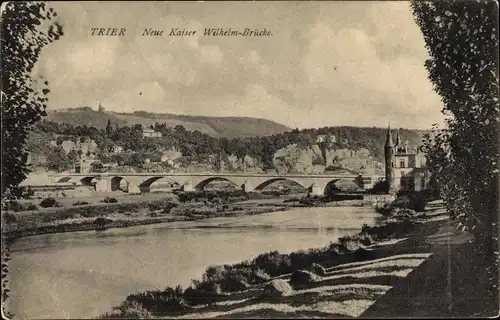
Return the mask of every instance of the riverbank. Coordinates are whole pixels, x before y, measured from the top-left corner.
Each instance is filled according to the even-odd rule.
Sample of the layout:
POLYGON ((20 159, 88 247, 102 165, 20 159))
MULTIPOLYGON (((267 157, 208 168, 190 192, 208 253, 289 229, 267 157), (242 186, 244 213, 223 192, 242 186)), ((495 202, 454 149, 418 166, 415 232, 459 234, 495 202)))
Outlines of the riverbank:
MULTIPOLYGON (((180 221, 194 221, 217 217, 231 217, 245 215, 252 215, 285 210, 286 205, 268 204, 256 204, 248 205, 237 202, 249 199, 246 195, 224 192, 217 192, 213 193, 190 193, 176 195, 170 194, 156 195, 161 198, 131 201, 127 199, 106 198, 102 203, 89 205, 84 202, 75 202, 73 207, 52 207, 41 210, 31 211, 8 212, 2 213, 2 232, 3 240, 9 242, 21 237, 53 233, 98 230, 102 230, 110 228, 124 228, 133 226, 164 223, 180 221)), ((59 203, 57 198, 54 203, 59 203)))
POLYGON ((200 281, 195 281, 190 289, 183 290, 179 287, 163 291, 151 291, 130 295, 125 302, 103 318, 216 318, 295 317, 319 317, 358 316, 392 287, 396 285, 414 269, 433 254, 422 240, 436 232, 447 219, 446 213, 436 204, 432 203, 426 208, 425 212, 419 213, 405 209, 393 210, 382 217, 377 226, 372 227, 364 226, 359 236, 341 238, 338 242, 322 248, 285 254, 274 252, 263 254, 252 260, 233 265, 213 266, 208 268, 200 281))
POLYGON ((2 232, 3 240, 10 242, 22 237, 54 233, 96 230, 103 230, 111 228, 124 228, 134 226, 175 222, 180 221, 194 221, 218 217, 229 217, 260 214, 285 210, 300 207, 338 207, 373 206, 373 201, 359 200, 347 200, 331 202, 319 197, 313 198, 305 198, 301 195, 252 194, 229 192, 201 192, 203 193, 157 194, 155 198, 146 198, 104 197, 98 202, 75 201, 71 202, 55 198, 51 207, 39 209, 31 202, 20 204, 21 209, 34 207, 38 210, 28 210, 10 211, 2 214, 2 232))

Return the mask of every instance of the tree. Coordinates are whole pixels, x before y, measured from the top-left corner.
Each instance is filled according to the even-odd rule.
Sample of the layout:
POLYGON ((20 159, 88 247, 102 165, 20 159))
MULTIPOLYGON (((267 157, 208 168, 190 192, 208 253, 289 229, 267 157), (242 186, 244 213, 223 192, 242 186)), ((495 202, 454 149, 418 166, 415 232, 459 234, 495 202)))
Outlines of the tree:
POLYGON ((30 127, 40 120, 45 114, 48 90, 48 81, 43 81, 43 89, 38 89, 43 79, 30 79, 31 72, 40 55, 41 50, 50 43, 58 39, 63 33, 62 26, 56 22, 50 25, 46 31, 42 27, 44 21, 53 19, 56 15, 53 9, 47 9, 45 2, 9 2, 4 5, 1 15, 1 44, 2 68, 1 101, 2 129, 2 177, 1 196, 2 200, 24 196, 24 189, 18 185, 26 178, 29 171, 26 161, 27 155, 23 147, 30 127))
POLYGON ((180 125, 176 125, 174 129, 176 131, 180 132, 184 132, 185 130, 184 126, 180 125))
POLYGON ((49 170, 57 171, 58 172, 66 170, 72 167, 73 164, 64 150, 61 146, 59 146, 52 149, 49 153, 48 152, 46 165, 49 170))
POLYGON ((62 136, 58 136, 56 139, 56 145, 58 146, 62 145, 63 141, 64 143, 64 138, 62 136))
POLYGON ((144 162, 145 157, 143 152, 133 153, 132 160, 134 165, 142 165, 144 162))
POLYGON ((50 133, 35 131, 30 131, 27 136, 25 146, 26 151, 33 153, 40 154, 44 154, 46 150, 51 147, 51 135, 50 133))
POLYGON ((113 133, 113 128, 111 123, 111 119, 108 119, 106 127, 106 134, 109 138, 113 133))
POLYGON ((498 91, 498 65, 496 57, 498 50, 496 14, 499 9, 493 1, 459 2, 442 1, 438 3, 414 2, 413 8, 417 22, 423 33, 431 58, 426 61, 426 67, 437 92, 441 95, 444 105, 443 111, 447 117, 448 134, 446 141, 449 145, 449 165, 457 177, 454 180, 466 199, 466 203, 450 205, 451 213, 455 214, 468 229, 479 228, 476 232, 479 238, 491 238, 491 227, 483 230, 484 224, 491 226, 497 210, 497 198, 498 168, 496 162, 498 158, 498 126, 499 122, 498 91))
POLYGON ((111 152, 115 144, 111 139, 107 138, 105 138, 99 146, 99 147, 103 153, 107 153, 111 152))
POLYGON ((67 155, 68 160, 71 164, 75 164, 80 158, 80 156, 79 152, 81 152, 81 150, 78 150, 72 149, 67 155))
POLYGON ((498 208, 499 172, 498 168, 499 148, 498 62, 498 3, 494 1, 442 1, 431 2, 413 1, 412 6, 415 19, 423 34, 430 57, 425 63, 430 78, 436 91, 442 98, 444 106, 442 111, 446 117, 446 131, 439 136, 436 142, 428 143, 433 170, 438 179, 442 195, 450 215, 474 235, 476 244, 490 264, 487 268, 494 284, 498 286, 498 208))

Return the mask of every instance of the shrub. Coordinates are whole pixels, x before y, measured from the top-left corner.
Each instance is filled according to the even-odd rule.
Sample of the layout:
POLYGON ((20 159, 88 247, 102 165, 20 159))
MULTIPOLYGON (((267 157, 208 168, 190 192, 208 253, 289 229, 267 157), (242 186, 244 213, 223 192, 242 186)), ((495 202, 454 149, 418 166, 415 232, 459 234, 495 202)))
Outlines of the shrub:
POLYGON ((263 270, 272 277, 277 276, 283 274, 290 273, 292 264, 289 256, 285 254, 281 254, 277 251, 273 251, 271 252, 262 254, 256 257, 253 262, 257 267, 263 270))
POLYGON ((149 291, 137 294, 129 295, 126 300, 127 302, 147 311, 153 314, 163 314, 183 312, 187 309, 187 305, 184 299, 184 293, 181 287, 177 286, 176 288, 171 288, 169 287, 163 291, 149 291))
POLYGON ((17 223, 18 221, 18 219, 16 215, 8 212, 4 212, 3 214, 2 212, 2 216, 5 223, 9 224, 13 223, 17 223))
POLYGON ((406 209, 413 210, 417 212, 424 212, 429 198, 427 193, 429 192, 421 191, 419 192, 407 192, 400 194, 405 194, 396 198, 392 203, 386 204, 382 207, 377 207, 376 210, 379 213, 386 216, 391 216, 395 215, 396 209, 406 209))
POLYGON ((32 203, 27 203, 23 205, 23 211, 35 211, 39 210, 38 206, 36 204, 32 203))
POLYGON ((150 319, 154 316, 147 310, 143 308, 141 304, 136 301, 131 301, 127 300, 118 307, 114 308, 113 312, 105 314, 100 318, 104 319, 150 319))
POLYGON ((16 200, 12 200, 12 201, 7 202, 5 207, 7 207, 4 209, 16 212, 23 211, 23 205, 17 201, 16 200))
POLYGON ((206 305, 204 304, 212 305, 216 303, 218 299, 220 292, 220 286, 214 283, 198 282, 200 281, 193 280, 193 284, 194 288, 193 287, 187 288, 184 292, 183 296, 185 300, 188 304, 193 306, 200 305, 206 305))
POLYGON ((202 288, 210 284, 218 285, 222 291, 229 292, 234 292, 244 290, 248 287, 249 284, 254 282, 255 276, 251 269, 249 267, 239 268, 235 268, 226 264, 225 266, 209 266, 203 275, 202 280, 203 281, 198 283, 198 288, 202 288))
POLYGON ((371 226, 363 225, 361 233, 371 234, 370 235, 374 240, 379 241, 401 236, 407 236, 410 232, 414 231, 418 223, 407 220, 397 222, 390 222, 380 226, 371 226))
POLYGON ((422 212, 424 211, 428 201, 428 197, 426 193, 424 192, 419 192, 415 193, 409 194, 411 206, 410 209, 412 209, 418 212, 422 212))
POLYGON ((249 269, 229 269, 226 274, 223 280, 219 282, 222 291, 229 292, 236 292, 244 290, 248 288, 249 284, 253 278, 253 272, 249 269))
MULTIPOLYGON (((327 251, 330 256, 341 256, 347 253, 349 253, 348 252, 347 248, 343 245, 338 243, 333 243, 328 247, 327 251)), ((367 228, 369 227, 367 226, 366 226, 367 228)))
POLYGON ((106 197, 106 198, 100 201, 100 202, 107 203, 118 203, 118 200, 116 198, 110 197, 106 197))
POLYGON ((253 272, 253 282, 256 284, 258 284, 266 282, 271 280, 271 277, 264 271, 259 268, 256 268, 253 272))
POLYGON ((216 283, 223 279, 225 270, 225 266, 209 266, 206 270, 202 277, 203 282, 207 282, 216 283))
POLYGON ((373 238, 370 234, 365 233, 361 233, 359 236, 359 241, 363 246, 367 246, 371 245, 375 242, 373 238))
POLYGON ((388 194, 389 192, 390 187, 388 182, 385 180, 380 180, 376 182, 370 190, 368 190, 368 193, 373 194, 388 194))
POLYGON ((78 201, 74 203, 73 202, 73 206, 88 205, 89 203, 85 201, 78 201))
POLYGON ((299 250, 301 251, 293 252, 289 255, 290 257, 291 264, 293 267, 293 269, 303 269, 310 265, 311 263, 310 253, 303 250, 299 250))
POLYGON ((289 282, 293 289, 295 290, 300 289, 307 288, 308 285, 315 282, 319 280, 319 276, 314 273, 309 271, 301 270, 295 270, 291 275, 289 282))
POLYGON ((57 201, 55 198, 49 197, 44 199, 40 202, 40 206, 44 207, 42 208, 55 207, 61 207, 61 204, 57 202, 57 201))
POLYGON ((312 200, 308 199, 302 199, 298 202, 301 204, 305 205, 310 206, 314 205, 314 202, 312 200))
POLYGON ((8 210, 16 212, 25 211, 31 211, 38 210, 38 208, 35 204, 31 203, 29 203, 23 204, 15 200, 14 200, 6 203, 5 207, 2 209, 7 210, 8 210))
POLYGON ((413 192, 405 195, 401 197, 396 198, 396 199, 391 205, 391 207, 400 208, 406 208, 414 210, 418 212, 423 212, 427 203, 427 195, 423 192, 413 192))
POLYGON ((113 222, 112 220, 101 217, 99 217, 94 220, 94 224, 99 227, 103 227, 107 224, 113 222))
POLYGON ((346 236, 339 238, 339 244, 346 248, 349 252, 353 252, 360 248, 365 246, 361 244, 361 240, 359 236, 357 235, 353 235, 355 236, 346 236))
POLYGON ((320 264, 314 263, 310 266, 309 271, 320 276, 325 276, 326 274, 326 269, 322 266, 320 264))

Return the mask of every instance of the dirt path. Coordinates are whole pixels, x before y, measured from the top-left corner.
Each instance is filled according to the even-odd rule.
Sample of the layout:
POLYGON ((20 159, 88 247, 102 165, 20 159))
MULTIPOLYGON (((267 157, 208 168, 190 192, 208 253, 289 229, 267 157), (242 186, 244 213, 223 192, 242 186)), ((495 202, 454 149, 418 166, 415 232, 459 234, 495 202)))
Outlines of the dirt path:
MULTIPOLYGON (((435 258, 439 262, 442 255, 437 253, 443 250, 443 238, 451 238, 461 243, 467 241, 468 237, 462 234, 456 235, 450 229, 447 217, 440 204, 430 206, 427 215, 431 217, 419 231, 403 239, 397 239, 373 246, 373 256, 369 260, 329 266, 325 263, 326 274, 318 281, 301 290, 297 290, 285 297, 269 301, 262 301, 258 298, 262 292, 262 286, 256 286, 244 292, 233 293, 215 306, 204 306, 178 318, 260 318, 264 317, 291 318, 311 317, 326 318, 373 316, 383 317, 395 315, 407 317, 412 311, 404 304, 420 308, 420 306, 412 304, 408 297, 422 286, 430 287, 437 281, 425 275, 436 266, 435 258), (406 283, 407 290, 402 290, 406 283)), ((434 296, 428 298, 443 302, 443 293, 437 291, 434 296)), ((290 275, 283 275, 278 278, 288 280, 290 275)), ((427 315, 432 315, 434 311, 429 309, 427 315)), ((439 278, 443 275, 435 274, 439 278)))
POLYGON ((475 251, 471 235, 466 232, 457 231, 453 221, 447 221, 436 233, 425 238, 425 242, 429 245, 431 256, 372 305, 360 316, 361 318, 392 317, 489 317, 498 315, 498 294, 494 297, 488 297, 487 290, 488 285, 481 268, 484 259, 480 252, 475 251))
MULTIPOLYGON (((307 284, 301 289, 295 290, 282 297, 272 299, 262 298, 263 284, 252 286, 246 290, 220 296, 216 304, 195 307, 185 314, 179 315, 178 319, 237 318, 393 318, 434 317, 463 317, 492 316, 498 313, 498 294, 494 297, 488 297, 488 285, 483 272, 484 258, 481 252, 475 251, 471 235, 466 232, 458 232, 440 202, 434 202, 427 205, 425 222, 403 239, 395 239, 371 246, 369 259, 340 264, 324 262, 325 273, 317 280, 307 284)), ((291 277, 288 273, 277 277, 286 281, 291 277)))

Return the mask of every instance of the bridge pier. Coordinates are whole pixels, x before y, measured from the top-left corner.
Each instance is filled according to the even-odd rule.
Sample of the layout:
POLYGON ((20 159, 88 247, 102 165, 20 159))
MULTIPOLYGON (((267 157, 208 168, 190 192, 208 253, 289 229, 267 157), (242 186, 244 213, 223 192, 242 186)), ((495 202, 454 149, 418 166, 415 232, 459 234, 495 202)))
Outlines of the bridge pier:
POLYGON ((245 192, 251 192, 255 190, 254 186, 247 180, 241 185, 242 190, 245 192))
POLYGON ((140 188, 134 184, 133 184, 129 182, 128 185, 128 193, 131 194, 140 194, 142 193, 140 188))
POLYGON ((97 179, 95 186, 95 188, 97 192, 107 192, 111 191, 111 181, 107 178, 103 178, 101 177, 97 179))
POLYGON ((182 185, 181 190, 187 192, 191 192, 196 191, 196 190, 191 181, 187 181, 182 185))
POLYGON ((323 196, 324 194, 324 187, 315 183, 313 183, 308 189, 308 196, 323 196))

